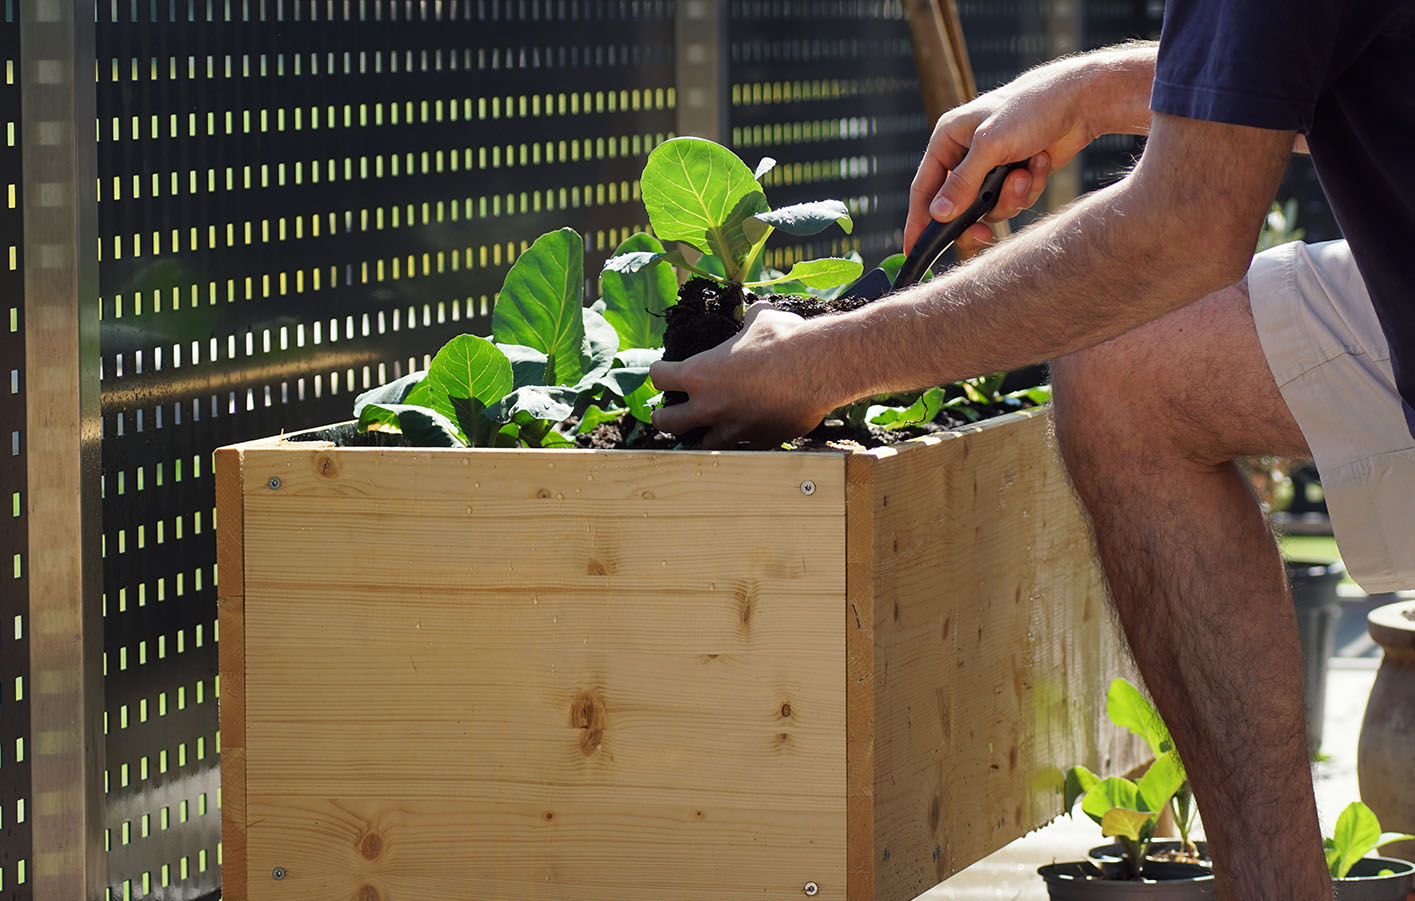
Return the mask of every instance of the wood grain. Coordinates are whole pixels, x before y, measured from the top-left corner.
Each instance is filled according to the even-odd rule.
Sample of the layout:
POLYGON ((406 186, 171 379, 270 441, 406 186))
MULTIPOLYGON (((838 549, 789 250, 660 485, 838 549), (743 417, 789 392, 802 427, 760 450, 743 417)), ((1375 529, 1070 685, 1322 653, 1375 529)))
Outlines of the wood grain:
POLYGON ((733 898, 761 894, 792 898, 813 880, 821 898, 845 898, 845 852, 844 465, 840 455, 426 451, 246 447, 244 473, 247 860, 251 898, 733 898))
POLYGON ((244 597, 242 450, 224 447, 214 453, 214 471, 216 503, 218 623, 221 637, 218 643, 219 670, 221 675, 219 705, 221 750, 222 848, 223 862, 222 887, 225 898, 241 899, 247 896, 246 860, 246 773, 244 597))
POLYGON ((1038 410, 990 422, 973 431, 853 456, 848 461, 849 484, 872 483, 871 510, 848 509, 852 530, 863 513, 873 520, 873 573, 870 598, 851 594, 852 605, 868 604, 873 618, 873 670, 857 677, 873 694, 874 825, 874 895, 878 899, 909 899, 1059 813, 1061 769, 1080 762, 1110 773, 1137 763, 1140 749, 1104 720, 1103 696, 1110 679, 1131 669, 1108 616, 1104 592, 1084 522, 1047 439, 1048 417, 1038 410))

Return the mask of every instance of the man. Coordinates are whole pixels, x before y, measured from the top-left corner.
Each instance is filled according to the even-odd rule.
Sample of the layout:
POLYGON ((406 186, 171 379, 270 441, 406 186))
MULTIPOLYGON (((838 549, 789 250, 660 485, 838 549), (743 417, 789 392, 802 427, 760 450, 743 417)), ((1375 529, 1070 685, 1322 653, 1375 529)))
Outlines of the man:
POLYGON ((1075 487, 1090 513, 1104 570, 1135 657, 1188 765, 1215 861, 1220 896, 1229 899, 1330 899, 1307 759, 1299 650, 1284 570, 1256 503, 1231 459, 1248 453, 1315 457, 1348 568, 1370 591, 1415 586, 1415 255, 1415 177, 1405 143, 1415 123, 1415 9, 1401 0, 1170 1, 1159 45, 1129 45, 1051 63, 940 118, 913 186, 905 246, 917 239, 929 215, 945 221, 970 203, 985 172, 1007 161, 1031 158, 1030 169, 1011 174, 996 216, 1009 216, 1038 196, 1048 174, 1103 132, 1149 133, 1135 171, 934 281, 849 314, 808 321, 756 306, 733 341, 682 363, 660 363, 651 372, 659 389, 687 391, 688 402, 657 411, 655 423, 673 433, 708 426, 706 446, 764 445, 810 430, 829 409, 863 396, 930 385, 1052 358, 1058 440, 1075 487), (1253 259, 1251 250, 1292 152, 1308 146, 1348 243, 1289 246, 1253 259))

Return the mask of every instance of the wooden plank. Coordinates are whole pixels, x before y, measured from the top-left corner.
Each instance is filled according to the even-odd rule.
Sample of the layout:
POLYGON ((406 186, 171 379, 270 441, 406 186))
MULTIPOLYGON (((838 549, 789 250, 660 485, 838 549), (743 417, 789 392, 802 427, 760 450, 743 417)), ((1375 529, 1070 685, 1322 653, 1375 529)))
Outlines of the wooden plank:
POLYGON ((244 476, 247 832, 250 897, 308 899, 362 897, 617 899, 795 897, 813 880, 821 898, 845 898, 844 462, 834 454, 708 454, 282 449, 246 447, 244 476))
POLYGON ((874 897, 874 776, 875 691, 873 681, 875 653, 873 603, 875 550, 874 477, 879 458, 871 455, 853 455, 846 460, 846 552, 847 558, 845 623, 846 661, 847 847, 846 851, 847 897, 850 901, 871 901, 874 897))
POLYGON ((226 897, 241 899, 247 896, 246 861, 246 766, 243 517, 241 450, 225 447, 215 452, 214 465, 216 509, 219 640, 221 771, 222 821, 222 888, 226 897))
POLYGON ((947 111, 969 100, 974 95, 967 87, 971 80, 971 74, 965 74, 956 55, 952 39, 942 11, 933 0, 905 0, 921 90, 928 119, 931 124, 947 111))
POLYGON ((968 434, 874 451, 874 541, 874 835, 875 899, 905 901, 1059 813, 1061 769, 1079 762, 1113 773, 1139 761, 1140 748, 1104 723, 1103 694, 1110 679, 1130 669, 1108 614, 1103 585, 1089 545, 1089 534, 1059 463, 1045 439, 1049 420, 1041 411, 990 422, 968 434))

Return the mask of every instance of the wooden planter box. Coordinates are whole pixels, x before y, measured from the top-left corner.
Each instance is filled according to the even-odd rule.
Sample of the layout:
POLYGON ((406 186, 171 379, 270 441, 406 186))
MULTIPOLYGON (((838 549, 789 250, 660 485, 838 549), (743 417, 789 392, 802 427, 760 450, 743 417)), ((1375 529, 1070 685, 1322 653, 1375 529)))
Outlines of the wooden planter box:
POLYGON ((955 433, 865 453, 766 453, 385 449, 268 439, 217 451, 224 868, 228 899, 736 899, 751 897, 905 901, 1058 813, 1060 768, 1079 762, 1108 772, 1131 768, 1140 750, 1103 722, 1103 689, 1127 669, 1075 501, 1048 444, 1045 411, 1028 411, 955 433))

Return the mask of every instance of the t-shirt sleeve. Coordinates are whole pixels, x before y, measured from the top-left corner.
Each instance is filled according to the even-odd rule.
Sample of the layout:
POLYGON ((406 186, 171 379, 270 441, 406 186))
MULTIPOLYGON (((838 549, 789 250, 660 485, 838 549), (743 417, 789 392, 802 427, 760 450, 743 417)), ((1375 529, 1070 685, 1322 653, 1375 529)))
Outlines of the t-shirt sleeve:
POLYGON ((1341 38, 1341 24, 1334 0, 1167 0, 1151 101, 1153 111, 1190 118, 1265 128, 1309 132, 1313 121, 1314 109, 1341 38))

